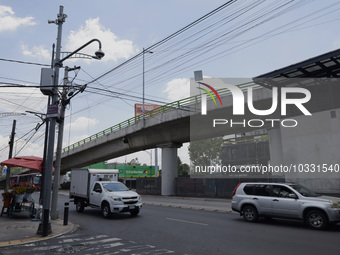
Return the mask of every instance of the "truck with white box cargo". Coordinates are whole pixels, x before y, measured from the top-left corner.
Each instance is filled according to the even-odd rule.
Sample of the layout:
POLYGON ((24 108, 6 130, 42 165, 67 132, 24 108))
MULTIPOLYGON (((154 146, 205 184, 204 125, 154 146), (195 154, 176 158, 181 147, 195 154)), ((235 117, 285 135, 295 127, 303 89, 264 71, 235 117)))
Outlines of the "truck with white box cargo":
POLYGON ((118 181, 119 171, 118 169, 72 169, 70 191, 70 198, 74 200, 77 212, 83 212, 85 207, 89 206, 89 207, 101 209, 104 217, 109 219, 113 212, 114 213, 130 212, 132 216, 138 215, 142 206, 142 197, 137 193, 128 189, 124 184, 118 181))

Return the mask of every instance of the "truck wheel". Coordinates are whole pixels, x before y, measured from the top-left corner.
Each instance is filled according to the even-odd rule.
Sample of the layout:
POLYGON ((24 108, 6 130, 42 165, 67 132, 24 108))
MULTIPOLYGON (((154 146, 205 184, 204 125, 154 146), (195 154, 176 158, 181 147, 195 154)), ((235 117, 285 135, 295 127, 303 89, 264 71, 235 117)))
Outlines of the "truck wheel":
POLYGON ((246 221, 251 222, 256 222, 258 218, 258 213, 255 207, 251 205, 248 205, 244 207, 243 212, 243 216, 246 221))
POLYGON ((131 210, 130 213, 132 216, 137 216, 138 215, 140 210, 138 209, 133 209, 135 210, 131 210))
POLYGON ((309 227, 313 229, 321 230, 326 228, 328 224, 328 220, 324 213, 318 210, 311 210, 313 211, 309 211, 306 216, 305 221, 308 226, 309 227))
POLYGON ((82 213, 84 210, 84 201, 80 199, 79 198, 76 202, 76 211, 80 213, 82 213))
POLYGON ((110 207, 108 203, 104 203, 102 207, 102 213, 105 218, 110 218, 111 216, 111 212, 110 207))

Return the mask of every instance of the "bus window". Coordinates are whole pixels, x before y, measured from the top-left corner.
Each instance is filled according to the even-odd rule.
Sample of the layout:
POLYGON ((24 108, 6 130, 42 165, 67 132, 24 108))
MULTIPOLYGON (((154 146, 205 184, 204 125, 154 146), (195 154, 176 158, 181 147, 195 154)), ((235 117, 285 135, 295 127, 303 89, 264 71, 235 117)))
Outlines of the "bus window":
POLYGON ((15 186, 17 183, 17 178, 18 180, 17 176, 13 177, 10 177, 9 189, 10 188, 16 187, 15 186))
POLYGON ((41 175, 38 175, 34 176, 33 180, 33 184, 36 185, 40 186, 41 184, 41 175))

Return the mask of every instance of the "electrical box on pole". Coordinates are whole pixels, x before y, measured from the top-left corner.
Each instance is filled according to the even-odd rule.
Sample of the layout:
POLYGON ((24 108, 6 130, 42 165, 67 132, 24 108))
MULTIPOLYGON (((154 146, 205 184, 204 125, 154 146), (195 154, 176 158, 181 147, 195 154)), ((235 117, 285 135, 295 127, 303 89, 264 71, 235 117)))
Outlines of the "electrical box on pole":
POLYGON ((45 95, 53 95, 53 69, 51 68, 42 68, 41 71, 40 89, 40 91, 45 95))

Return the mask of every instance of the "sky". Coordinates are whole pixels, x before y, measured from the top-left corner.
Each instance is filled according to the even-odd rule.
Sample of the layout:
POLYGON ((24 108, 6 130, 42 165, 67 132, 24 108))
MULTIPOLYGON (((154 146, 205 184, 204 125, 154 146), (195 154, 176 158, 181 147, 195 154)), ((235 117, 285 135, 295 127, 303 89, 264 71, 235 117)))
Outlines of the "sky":
MULTIPOLYGON (((81 66, 80 72, 70 72, 70 83, 80 86, 98 77, 102 77, 72 99, 66 110, 65 126, 63 147, 69 145, 121 122, 134 116, 134 103, 141 103, 142 93, 142 59, 138 58, 127 65, 112 71, 117 66, 140 53, 143 49, 151 47, 153 53, 145 53, 145 97, 146 103, 159 105, 182 99, 189 96, 189 82, 195 70, 202 70, 205 76, 218 78, 238 77, 249 78, 281 68, 336 49, 340 47, 340 1, 323 0, 281 1, 261 1, 239 0, 197 25, 159 46, 155 44, 227 2, 222 0, 142 0, 108 0, 92 1, 82 0, 62 1, 24 0, 10 1, 0 0, 0 42, 1 48, 0 63, 0 113, 27 114, 12 116, 0 115, 0 162, 8 158, 8 143, 14 118, 16 122, 15 145, 13 155, 27 155, 42 156, 44 136, 44 125, 35 133, 35 128, 41 119, 28 111, 46 113, 47 97, 42 94, 38 88, 31 88, 40 84, 41 68, 46 66, 13 62, 9 60, 51 65, 52 45, 56 43, 57 26, 47 20, 56 20, 60 5, 64 6, 64 12, 67 16, 63 24, 62 37, 62 51, 71 52, 95 37, 101 41, 105 57, 101 60, 86 60, 78 58, 65 61, 64 66, 81 66), (1 87, 9 84, 18 84, 30 87, 1 87), (123 97, 117 96, 117 92, 128 95, 123 97)), ((148 150, 109 161, 127 162, 137 157, 141 163, 150 164, 150 155, 154 151, 148 150)), ((179 151, 179 155, 183 162, 189 163, 186 143, 179 151)), ((93 43, 80 52, 92 55, 98 48, 98 43, 93 43)), ((59 77, 64 77, 62 68, 59 77)))

